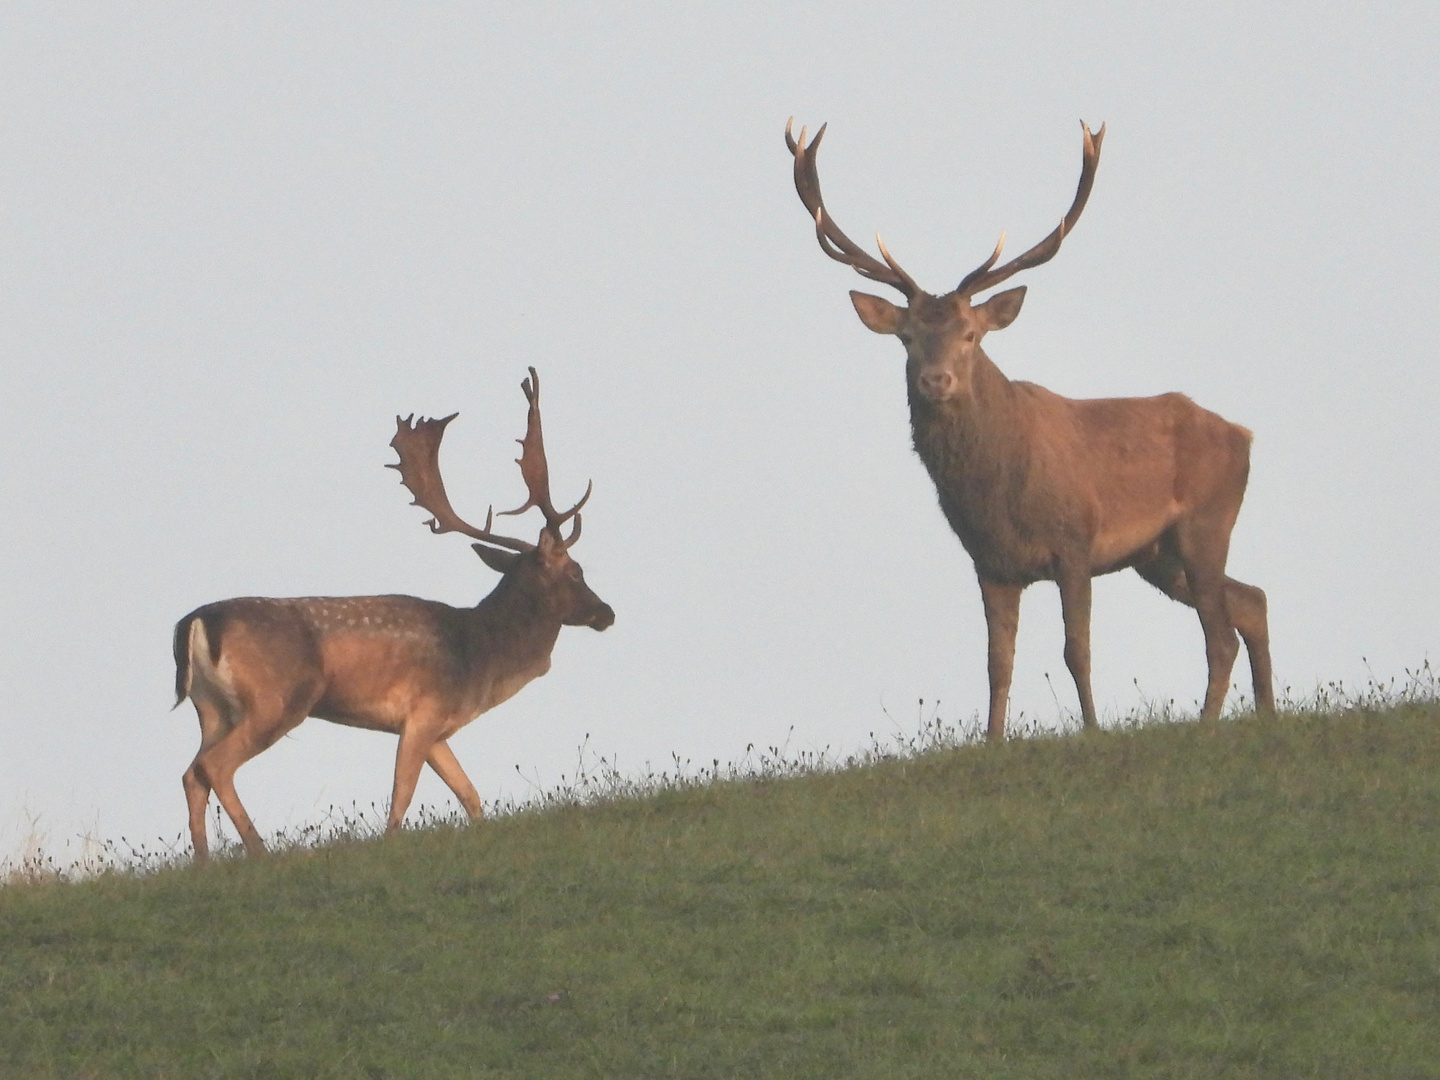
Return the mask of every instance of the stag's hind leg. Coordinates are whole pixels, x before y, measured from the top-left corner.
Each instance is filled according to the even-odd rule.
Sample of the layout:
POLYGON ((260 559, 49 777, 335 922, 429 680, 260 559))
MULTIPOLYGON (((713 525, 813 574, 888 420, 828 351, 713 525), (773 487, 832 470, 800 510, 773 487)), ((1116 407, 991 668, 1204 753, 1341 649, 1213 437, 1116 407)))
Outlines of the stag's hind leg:
POLYGON ((1228 599, 1230 579, 1223 574, 1224 546, 1220 550, 1219 569, 1215 567, 1214 553, 1204 550, 1210 545, 1191 543, 1186 554, 1182 556, 1178 539, 1168 534, 1161 539, 1157 553, 1150 559, 1134 566, 1140 576, 1170 597, 1195 609, 1200 619, 1205 638, 1209 680, 1200 719, 1213 720, 1219 716, 1228 687, 1229 678, 1238 649, 1228 599))
POLYGON ((1224 581, 1229 614, 1247 649, 1252 675, 1255 709, 1262 714, 1274 714, 1274 705, 1266 594, 1259 588, 1228 577, 1224 581))

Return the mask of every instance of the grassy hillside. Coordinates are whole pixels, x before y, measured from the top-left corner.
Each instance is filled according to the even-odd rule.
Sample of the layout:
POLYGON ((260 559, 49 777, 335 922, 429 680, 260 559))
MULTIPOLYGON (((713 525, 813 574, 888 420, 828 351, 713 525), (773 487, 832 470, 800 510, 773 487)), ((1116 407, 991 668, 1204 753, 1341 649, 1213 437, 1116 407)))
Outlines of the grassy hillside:
POLYGON ((0 888, 0 1075, 50 1077, 812 1077, 1437 1076, 1440 1060, 1440 706, 1412 703, 1211 726, 1187 724, 952 749, 830 774, 702 785, 604 805, 519 814, 471 829, 443 828, 259 860, 0 888))

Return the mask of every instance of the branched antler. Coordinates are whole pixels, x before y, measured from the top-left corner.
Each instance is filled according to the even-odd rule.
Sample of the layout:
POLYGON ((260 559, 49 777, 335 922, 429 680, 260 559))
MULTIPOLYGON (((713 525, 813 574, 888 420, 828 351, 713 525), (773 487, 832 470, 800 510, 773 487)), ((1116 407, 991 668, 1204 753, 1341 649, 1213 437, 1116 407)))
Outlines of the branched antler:
POLYGON ((1098 133, 1093 134, 1082 120, 1083 143, 1082 156, 1082 172, 1072 205, 1059 225, 1041 242, 1002 266, 992 269, 999 257, 1004 244, 1004 235, 988 260, 967 275, 954 290, 955 294, 968 298, 998 284, 1022 270, 1047 262, 1057 254, 1065 237, 1078 221, 1088 199, 1094 180, 1105 130, 1104 123, 1098 133))
MULTIPOLYGON (((827 125, 822 125, 807 147, 806 142, 807 129, 803 127, 798 140, 792 135, 793 117, 784 130, 786 143, 795 159, 794 169, 795 185, 802 202, 815 221, 817 239, 823 251, 833 259, 849 265, 866 278, 893 286, 910 300, 922 291, 911 276, 894 260, 877 234, 876 239, 883 261, 877 260, 848 238, 835 224, 824 207, 815 159, 827 125)), ((1083 139, 1082 171, 1074 202, 1059 225, 1041 242, 1006 264, 996 267, 1004 244, 1004 234, 988 259, 964 278, 952 294, 967 298, 996 285, 1019 272, 1050 260, 1059 250, 1064 238, 1078 221, 1093 186, 1105 125, 1094 135, 1082 121, 1083 139)))
POLYGON ((914 280, 891 256, 877 233, 876 241, 884 261, 877 260, 844 234, 825 210, 821 193, 816 162, 816 156, 827 125, 822 125, 811 142, 806 146, 807 128, 803 127, 798 141, 792 136, 793 116, 787 123, 785 131, 786 144, 795 158, 794 170, 795 186, 804 206, 815 220, 817 239, 822 250, 833 259, 849 265, 866 278, 892 286, 909 299, 922 291, 914 280))

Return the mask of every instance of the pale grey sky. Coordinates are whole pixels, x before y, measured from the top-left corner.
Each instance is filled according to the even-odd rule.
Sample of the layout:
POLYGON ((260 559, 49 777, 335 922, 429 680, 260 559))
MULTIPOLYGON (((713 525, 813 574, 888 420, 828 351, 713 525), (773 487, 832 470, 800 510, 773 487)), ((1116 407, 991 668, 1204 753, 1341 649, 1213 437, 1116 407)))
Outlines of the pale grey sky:
MULTIPOLYGON (((742 757, 748 744, 847 749, 913 720, 920 697, 967 721, 985 702, 984 625, 972 572, 908 443, 901 347, 862 328, 845 295, 862 280, 820 253, 791 183, 784 122, 831 125, 820 164, 829 207, 852 237, 876 231, 927 289, 949 289, 1007 230, 1015 251, 1045 235, 1069 203, 1079 166, 1079 119, 1110 126, 1090 206, 1057 260, 1022 277, 1031 290, 1019 321, 985 343, 1002 370, 1077 397, 1183 392, 1255 432, 1251 484, 1232 547, 1231 572, 1269 591, 1277 681, 1304 693, 1321 681, 1394 675, 1434 654, 1440 628, 1436 460, 1440 9, 1431 4, 889 5, 865 4, 717 6, 715 14, 675 5, 9 5, 0 12, 0 604, 0 858, 36 830, 54 847, 82 831, 146 841, 184 828, 181 776, 199 741, 192 709, 171 712, 170 626, 196 604, 229 596, 402 592, 472 604, 496 581, 458 538, 430 536, 387 463, 395 413, 461 414, 446 439, 448 485, 462 514, 520 500, 512 440, 523 431, 523 369, 540 368, 557 499, 596 483, 577 557, 619 618, 610 632, 564 632, 551 673, 453 740, 486 800, 554 782, 584 739, 622 766, 742 757)), ((1194 614, 1123 574, 1097 582, 1094 618, 1096 704, 1111 718, 1150 696, 1193 707, 1204 686, 1203 644, 1194 614)), ((239 788, 262 832, 388 797, 394 740, 312 721, 240 772, 239 788)), ((1013 709, 1052 723, 1073 707, 1053 586, 1038 585, 1023 605, 1013 709)), ((416 803, 449 798, 428 775, 416 803)))

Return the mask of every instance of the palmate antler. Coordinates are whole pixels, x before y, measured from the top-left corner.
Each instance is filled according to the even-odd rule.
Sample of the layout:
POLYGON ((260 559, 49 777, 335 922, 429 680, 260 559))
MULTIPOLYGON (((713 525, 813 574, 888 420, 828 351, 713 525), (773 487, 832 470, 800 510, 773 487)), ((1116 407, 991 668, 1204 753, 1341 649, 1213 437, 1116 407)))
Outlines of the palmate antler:
POLYGON ((518 441, 522 447, 522 457, 517 460, 529 493, 527 501, 515 510, 502 512, 501 516, 518 515, 533 507, 539 507, 546 520, 546 526, 558 536, 562 525, 571 518, 575 518, 575 525, 566 547, 575 542, 580 533, 581 521, 578 513, 588 500, 593 489, 593 482, 589 483, 583 496, 570 510, 562 514, 556 511, 552 502, 549 488, 548 465, 544 450, 539 403, 539 379, 535 368, 529 367, 529 377, 520 384, 529 404, 526 435, 518 441))
MULTIPOLYGON (((386 466, 400 471, 402 482, 414 496, 412 503, 433 514, 427 524, 434 533, 457 532, 494 546, 521 553, 534 550, 535 544, 491 532, 494 506, 489 509, 483 530, 462 520, 450 505, 438 464, 439 447, 446 427, 459 413, 441 419, 397 417, 397 432, 390 444, 398 453, 400 461, 386 466)), ((516 515, 538 505, 546 519, 545 529, 560 537, 560 526, 573 517, 575 523, 569 537, 562 540, 568 549, 579 537, 581 526, 580 509, 589 498, 593 485, 588 486, 584 497, 564 515, 554 510, 549 491, 548 468, 544 452, 538 400, 539 392, 538 375, 532 366, 529 378, 521 383, 529 405, 527 432, 521 441, 522 455, 518 462, 530 496, 523 506, 506 514, 516 515)))
POLYGON ((390 445, 399 453, 400 463, 385 466, 400 471, 402 483, 415 495, 412 503, 434 515, 426 523, 434 533, 458 532, 491 545, 522 553, 533 550, 535 545, 519 539, 501 536, 492 532, 493 507, 487 513, 486 526, 482 529, 471 525, 459 517, 451 507, 438 466, 438 452, 445 428, 459 413, 440 419, 422 418, 412 424, 413 417, 397 418, 397 432, 390 445))

